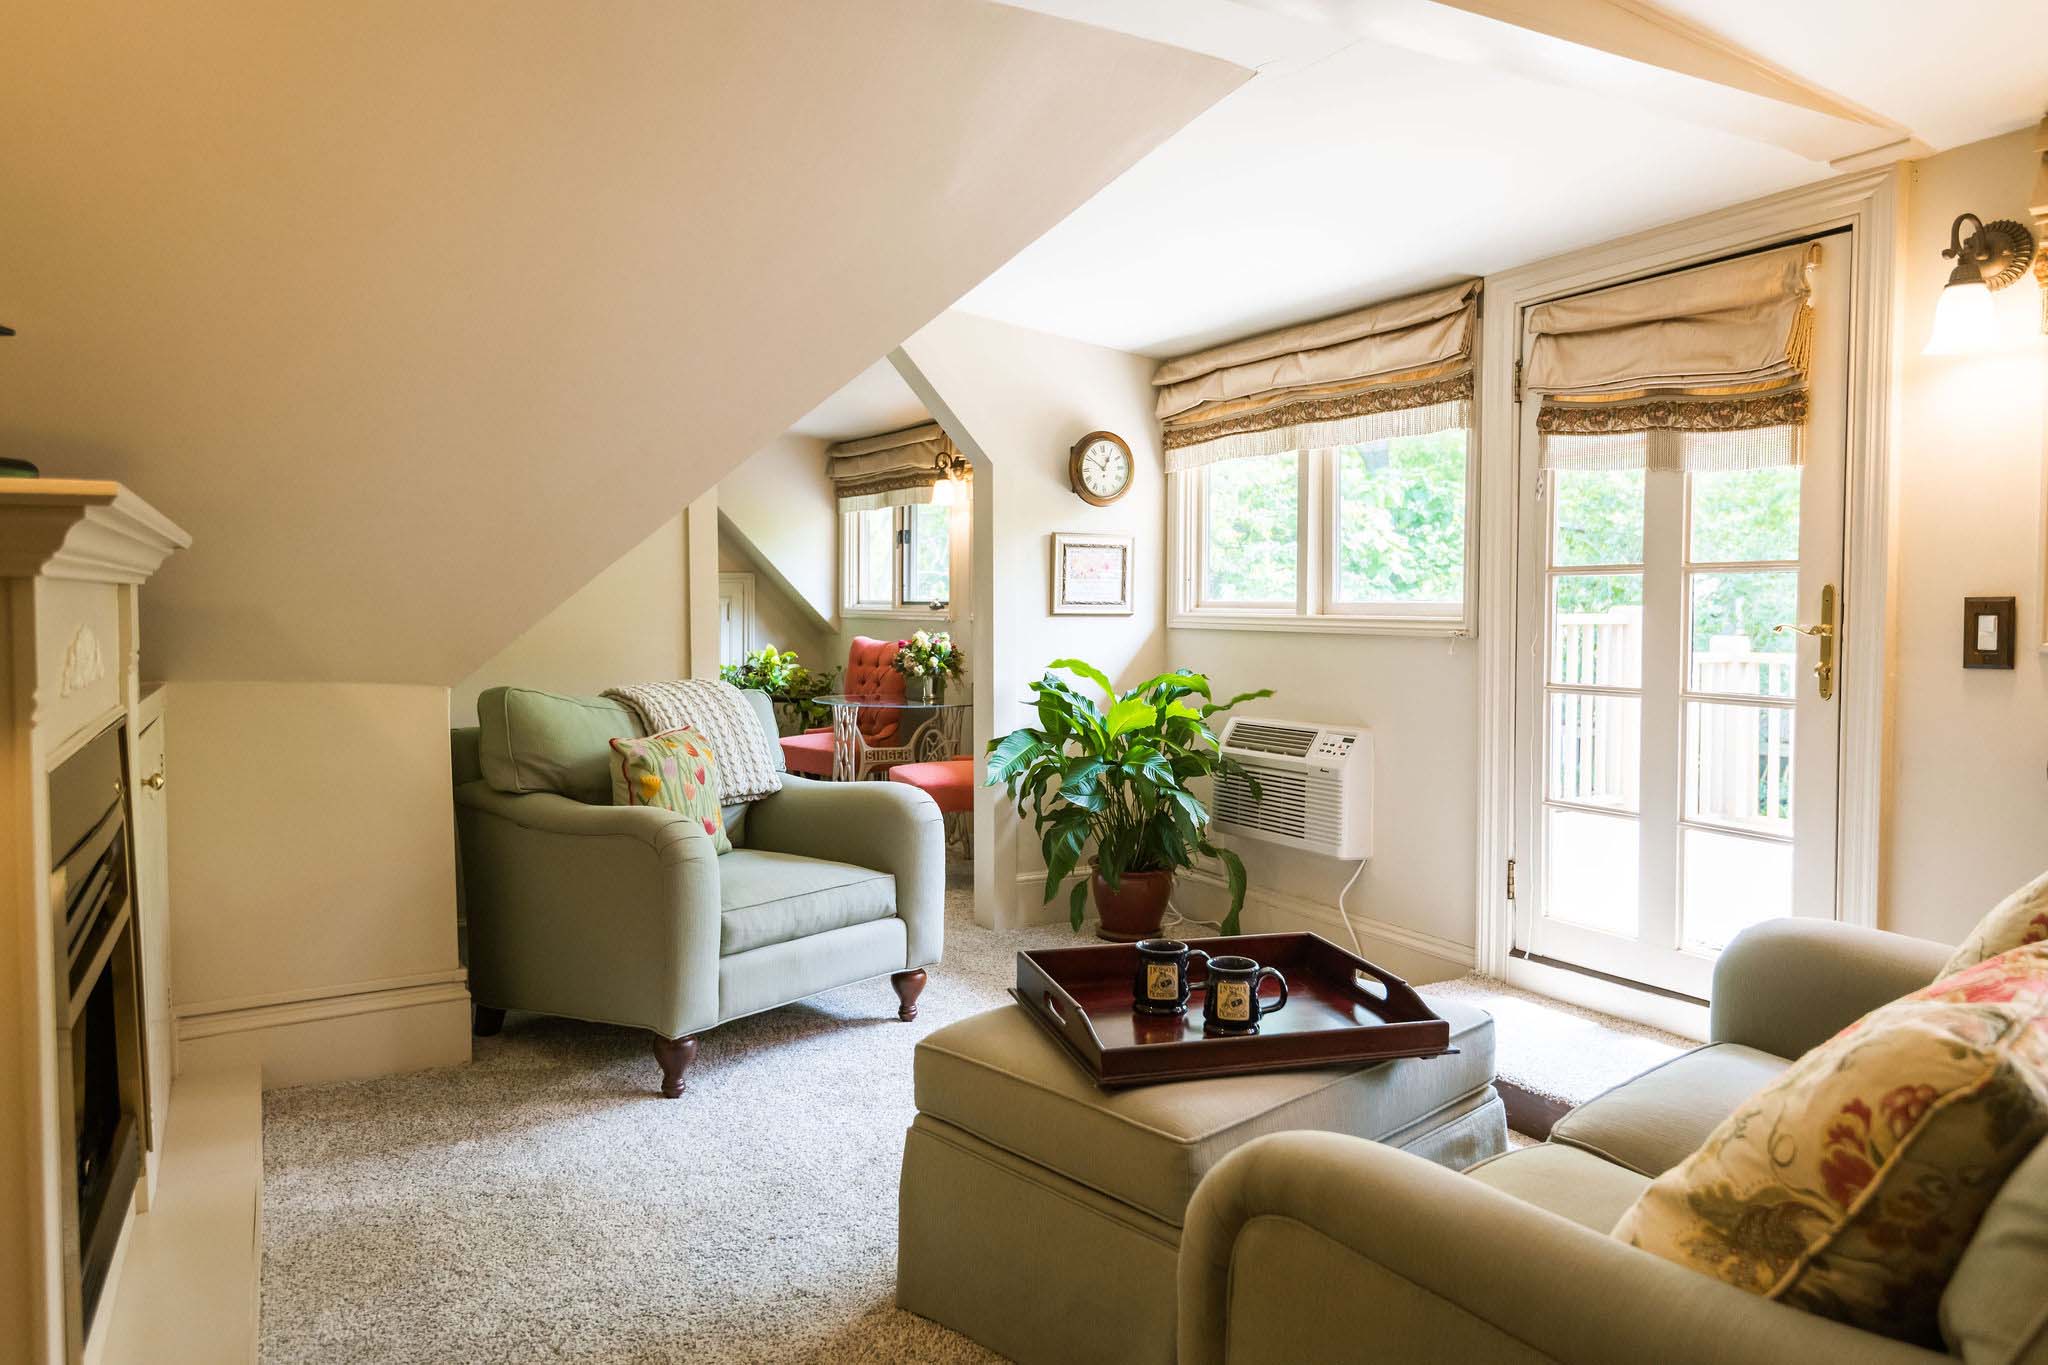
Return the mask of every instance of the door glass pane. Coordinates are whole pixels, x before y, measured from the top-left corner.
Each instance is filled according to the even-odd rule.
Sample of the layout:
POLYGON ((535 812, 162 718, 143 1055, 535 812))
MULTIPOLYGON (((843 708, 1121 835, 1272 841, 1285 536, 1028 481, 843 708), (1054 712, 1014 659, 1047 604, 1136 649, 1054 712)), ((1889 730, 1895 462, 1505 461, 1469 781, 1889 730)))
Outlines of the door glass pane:
POLYGON ((1204 467, 1202 601, 1223 603, 1293 604, 1297 598, 1298 453, 1286 453, 1221 461, 1204 467))
POLYGON ((1587 686, 1633 687, 1640 685, 1642 645, 1642 575, 1633 574, 1557 575, 1552 579, 1551 681, 1587 686))
POLYGON ((856 513, 856 601, 861 604, 894 607, 891 573, 891 555, 894 537, 894 509, 882 508, 856 513))
POLYGON ((1723 573, 1696 572, 1689 575, 1691 592, 1691 686, 1694 691, 1785 697, 1792 695, 1797 636, 1773 628, 1795 619, 1798 575, 1795 569, 1723 573))
POLYGON ((907 508, 910 535, 905 560, 905 579, 904 600, 908 603, 944 603, 950 599, 950 507, 925 503, 907 508))
POLYGON ((1560 691, 1551 693, 1547 742, 1547 794, 1550 799, 1626 811, 1637 810, 1641 715, 1641 702, 1634 697, 1560 691))
POLYGON ((1685 818, 1789 837, 1792 833, 1793 794, 1794 714, 1790 707, 1688 702, 1687 715, 1685 818))
POLYGON ((1638 932, 1638 850, 1637 823, 1633 818, 1607 816, 1572 810, 1551 808, 1546 811, 1544 912, 1549 917, 1630 937, 1638 932))
POLYGON ((1418 437, 1401 437, 1335 451, 1339 524, 1336 600, 1345 604, 1459 604, 1463 601, 1465 537, 1466 431, 1459 429, 1418 437))
POLYGON ((1801 470, 1797 465, 1694 474, 1690 481, 1691 512, 1690 557, 1695 562, 1791 561, 1798 559, 1801 470))
POLYGON ((1640 563, 1643 557, 1644 471, 1638 470, 1597 471, 1559 470, 1549 471, 1554 533, 1551 564, 1558 567, 1589 565, 1623 565, 1640 563))
POLYGON ((1680 941, 1685 948, 1717 952, 1742 928, 1769 919, 1792 914, 1793 845, 1789 842, 1744 837, 1688 826, 1682 830, 1682 897, 1680 941))

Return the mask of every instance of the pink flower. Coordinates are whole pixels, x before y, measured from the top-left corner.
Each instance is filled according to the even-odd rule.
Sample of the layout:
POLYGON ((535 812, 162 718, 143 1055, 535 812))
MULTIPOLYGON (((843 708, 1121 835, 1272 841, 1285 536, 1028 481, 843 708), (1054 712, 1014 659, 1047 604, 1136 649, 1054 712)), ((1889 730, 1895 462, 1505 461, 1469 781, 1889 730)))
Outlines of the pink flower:
POLYGON ((1881 1098, 1880 1107, 1884 1115, 1887 1127, 1894 1138, 1901 1138, 1917 1124, 1930 1108, 1938 1094, 1933 1087, 1925 1085, 1907 1085, 1895 1088, 1881 1098))
POLYGON ((707 835, 715 835, 717 831, 717 822, 714 818, 706 817, 701 821, 707 835))

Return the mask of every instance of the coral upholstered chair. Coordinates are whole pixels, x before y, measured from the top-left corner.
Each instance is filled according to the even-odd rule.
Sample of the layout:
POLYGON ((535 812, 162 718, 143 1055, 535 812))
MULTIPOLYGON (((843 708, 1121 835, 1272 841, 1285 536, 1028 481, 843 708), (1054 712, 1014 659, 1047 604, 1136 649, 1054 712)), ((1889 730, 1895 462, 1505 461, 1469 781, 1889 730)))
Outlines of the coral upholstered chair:
MULTIPOLYGON (((900 702, 905 698, 905 679, 892 665, 901 642, 856 636, 851 645, 842 687, 845 695, 900 702)), ((788 769, 796 773, 829 779, 833 773, 834 742, 831 727, 822 727, 779 740, 788 769)), ((900 715, 894 709, 863 710, 858 717, 863 748, 887 749, 897 745, 900 715)), ((861 763, 863 776, 868 765, 861 763)))

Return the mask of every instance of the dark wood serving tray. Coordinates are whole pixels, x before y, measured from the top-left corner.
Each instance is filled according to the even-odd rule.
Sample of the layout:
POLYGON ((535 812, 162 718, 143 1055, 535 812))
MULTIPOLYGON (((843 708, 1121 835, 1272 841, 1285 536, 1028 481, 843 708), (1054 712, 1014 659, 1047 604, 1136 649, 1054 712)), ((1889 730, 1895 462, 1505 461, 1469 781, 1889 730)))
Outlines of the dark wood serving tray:
MULTIPOLYGON (((1312 933, 1282 933, 1187 941, 1211 954, 1240 954, 1277 969, 1286 977, 1291 997, 1283 1011, 1265 1016, 1256 1035, 1228 1037, 1205 1035, 1201 1018, 1206 974, 1199 962, 1191 967, 1192 999, 1186 1015, 1160 1018, 1133 1010, 1132 987, 1139 957, 1133 944, 1103 944, 1018 952, 1013 995, 1028 1014, 1053 1033, 1100 1087, 1115 1088, 1201 1077, 1352 1064, 1399 1057, 1428 1057, 1449 1053, 1449 1027, 1404 980, 1312 933)), ((1268 984, 1263 998, 1277 998, 1277 990, 1268 984)))

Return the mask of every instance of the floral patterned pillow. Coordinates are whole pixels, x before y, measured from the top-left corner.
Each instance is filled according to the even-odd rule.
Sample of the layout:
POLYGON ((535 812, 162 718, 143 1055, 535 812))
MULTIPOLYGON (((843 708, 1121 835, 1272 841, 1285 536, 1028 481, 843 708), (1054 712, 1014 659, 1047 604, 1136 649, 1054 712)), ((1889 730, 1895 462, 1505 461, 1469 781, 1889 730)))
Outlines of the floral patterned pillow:
POLYGON ((1613 1229, 1619 1239, 1749 1291, 1882 1334, 1940 1348, 1937 1313, 1940 1296, 1990 1203, 2008 1174, 2048 1132, 2048 942, 2014 949, 1874 1011, 1804 1056, 1740 1107, 1685 1161, 1653 1182, 1613 1229))
POLYGON ((2048 941, 2048 872, 2044 872, 2005 898, 1984 917, 1943 967, 1941 975, 1945 977, 2022 945, 2048 941))
POLYGON ((726 832, 720 799, 722 788, 713 749, 703 735, 694 728, 686 727, 651 736, 612 739, 613 804, 655 806, 678 812, 699 822, 721 855, 732 848, 726 832))

